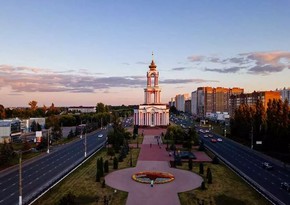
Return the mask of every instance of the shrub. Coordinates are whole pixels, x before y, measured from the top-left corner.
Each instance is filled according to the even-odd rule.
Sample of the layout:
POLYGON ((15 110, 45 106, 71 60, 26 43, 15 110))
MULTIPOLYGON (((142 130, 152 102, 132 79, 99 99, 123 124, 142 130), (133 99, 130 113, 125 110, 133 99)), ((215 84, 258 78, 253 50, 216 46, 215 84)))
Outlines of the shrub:
POLYGON ((214 156, 213 160, 212 161, 213 164, 219 164, 219 160, 217 156, 214 156))
POLYGON ((109 172, 109 163, 107 159, 104 163, 104 172, 107 173, 109 172))
POLYGON ((206 190, 205 184, 204 180, 201 184, 201 188, 202 190, 206 190))
POLYGON ((189 170, 192 170, 193 166, 193 162, 191 158, 190 160, 189 158, 188 165, 189 170))
POLYGON ((113 169, 118 169, 118 160, 115 156, 114 158, 113 163, 113 169))
POLYGON ((203 163, 200 163, 199 166, 199 174, 203 174, 204 172, 204 167, 203 163))

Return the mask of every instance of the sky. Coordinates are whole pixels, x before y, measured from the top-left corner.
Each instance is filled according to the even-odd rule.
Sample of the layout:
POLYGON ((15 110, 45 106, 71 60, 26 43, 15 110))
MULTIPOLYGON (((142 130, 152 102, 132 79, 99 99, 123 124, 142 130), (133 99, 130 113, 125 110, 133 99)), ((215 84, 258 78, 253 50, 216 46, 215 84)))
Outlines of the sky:
POLYGON ((154 60, 160 73, 161 101, 166 103, 177 94, 190 93, 201 86, 224 87, 237 87, 244 88, 246 92, 273 90, 290 87, 290 0, 245 0, 241 1, 209 0, 145 0, 51 0, 47 1, 31 0, 27 1, 15 0, 0 0, 0 103, 6 107, 20 106, 25 108, 31 100, 37 101, 39 106, 50 106, 52 102, 56 106, 94 106, 99 102, 109 105, 128 105, 144 103, 144 89, 146 85, 146 75, 154 51, 154 60))

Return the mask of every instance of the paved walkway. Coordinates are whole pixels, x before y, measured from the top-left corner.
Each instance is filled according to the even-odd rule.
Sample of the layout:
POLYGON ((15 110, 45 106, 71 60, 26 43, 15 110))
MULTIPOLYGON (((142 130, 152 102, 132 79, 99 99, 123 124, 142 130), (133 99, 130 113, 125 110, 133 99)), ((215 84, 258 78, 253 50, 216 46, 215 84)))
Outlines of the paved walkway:
POLYGON ((156 205, 160 204, 169 205, 180 205, 177 193, 195 189, 201 185, 202 179, 199 175, 193 173, 185 170, 181 170, 169 167, 169 160, 173 160, 165 149, 166 145, 159 145, 155 136, 160 135, 162 131, 159 129, 156 130, 150 129, 148 133, 144 129, 144 138, 136 167, 115 171, 107 175, 105 179, 107 185, 117 189, 129 192, 126 205, 156 205), (138 183, 131 178, 134 173, 141 171, 147 171, 162 171, 171 173, 175 176, 175 180, 169 183, 163 184, 156 184, 152 187, 148 184, 138 183))

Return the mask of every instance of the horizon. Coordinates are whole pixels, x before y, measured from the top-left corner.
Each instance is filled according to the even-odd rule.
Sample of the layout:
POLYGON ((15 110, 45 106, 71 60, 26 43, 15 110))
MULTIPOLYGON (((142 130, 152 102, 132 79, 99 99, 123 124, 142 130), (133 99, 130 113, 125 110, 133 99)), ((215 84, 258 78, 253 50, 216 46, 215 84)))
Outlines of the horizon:
POLYGON ((48 106, 54 103, 56 107, 79 106, 92 106, 100 102, 109 105, 138 105, 144 103, 144 89, 146 85, 146 74, 154 51, 154 60, 160 73, 161 103, 168 103, 174 95, 189 93, 203 86, 232 88, 236 87, 243 88, 245 93, 256 91, 272 91, 290 87, 290 54, 289 1, 253 1, 248 0, 240 2, 216 1, 183 1, 182 3, 173 1, 155 1, 137 2, 132 0, 99 2, 90 0, 85 2, 79 1, 57 1, 41 2, 34 0, 27 2, 13 1, 3 2, 0 17, 1 32, 0 37, 0 103, 5 107, 29 107, 28 103, 33 100, 37 101, 39 107, 48 106))

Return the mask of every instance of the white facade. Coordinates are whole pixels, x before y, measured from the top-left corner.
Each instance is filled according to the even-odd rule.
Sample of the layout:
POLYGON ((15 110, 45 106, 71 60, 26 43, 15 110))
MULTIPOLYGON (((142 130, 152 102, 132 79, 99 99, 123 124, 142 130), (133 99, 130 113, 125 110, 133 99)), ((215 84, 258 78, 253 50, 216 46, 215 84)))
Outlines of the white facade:
POLYGON ((149 67, 150 69, 147 73, 147 86, 144 90, 144 103, 145 104, 139 105, 138 109, 134 109, 134 123, 135 125, 144 126, 152 126, 150 127, 159 126, 165 126, 169 125, 169 110, 167 105, 160 102, 160 97, 161 89, 159 86, 158 81, 159 77, 159 73, 156 68, 157 67, 154 62, 154 60, 153 59, 149 67))
POLYGON ((282 101, 284 102, 287 98, 289 106, 290 104, 290 88, 285 89, 287 88, 285 88, 281 90, 277 90, 281 93, 282 101))
POLYGON ((176 95, 175 99, 176 105, 176 109, 179 111, 185 112, 185 101, 189 99, 189 94, 178 94, 180 95, 176 95))
POLYGON ((17 138, 21 135, 21 131, 20 120, 16 119, 14 120, 0 120, 0 143, 3 143, 4 141, 9 142, 16 138, 17 138))
POLYGON ((156 106, 148 105, 140 105, 138 110, 135 110, 134 113, 134 123, 135 125, 148 126, 164 126, 169 124, 169 110, 166 105, 154 105, 156 106))
POLYGON ((74 107, 70 107, 69 106, 68 111, 74 112, 72 111, 84 113, 89 113, 96 112, 96 107, 94 106, 72 106, 74 107))

